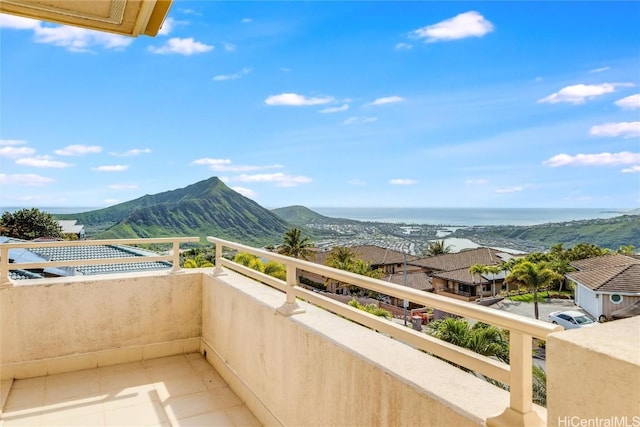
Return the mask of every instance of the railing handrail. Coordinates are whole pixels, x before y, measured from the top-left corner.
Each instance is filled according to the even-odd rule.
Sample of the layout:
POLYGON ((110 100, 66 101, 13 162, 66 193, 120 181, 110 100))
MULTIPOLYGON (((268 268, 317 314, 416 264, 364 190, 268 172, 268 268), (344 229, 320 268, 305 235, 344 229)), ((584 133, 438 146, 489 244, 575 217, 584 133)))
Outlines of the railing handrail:
POLYGON ((208 236, 207 241, 279 261, 287 266, 314 273, 343 282, 398 298, 404 299, 447 312, 498 326, 504 329, 515 330, 540 339, 545 339, 549 333, 562 330, 556 325, 520 316, 516 317, 512 314, 485 307, 422 291, 381 280, 372 278, 346 271, 335 269, 324 265, 279 254, 237 243, 208 236))
POLYGON ((0 243, 0 285, 10 283, 9 276, 9 270, 30 269, 38 269, 51 267, 98 265, 105 265, 139 263, 168 261, 172 263, 174 272, 179 269, 179 247, 181 243, 196 243, 200 241, 200 237, 166 237, 164 238, 143 238, 113 239, 60 241, 33 241, 0 243), (122 246, 135 244, 172 244, 173 253, 169 255, 145 254, 141 253, 136 256, 108 258, 101 258, 36 262, 9 262, 9 249, 27 249, 34 248, 94 246, 122 246))
MULTIPOLYGON (((532 425, 546 424, 533 409, 532 397, 532 337, 545 340, 550 333, 563 330, 560 326, 469 303, 372 278, 237 243, 209 236, 207 241, 216 245, 216 274, 222 273, 222 264, 242 272, 248 269, 222 258, 222 246, 281 262, 286 268, 286 303, 277 310, 283 314, 288 315, 305 312, 297 306, 295 298, 299 297, 373 329, 385 332, 395 338, 472 370, 509 385, 510 403, 503 413, 487 420, 487 425, 509 425, 514 423, 532 425), (509 331, 509 365, 434 338, 426 334, 412 332, 384 320, 336 302, 329 298, 324 298, 297 285, 296 270, 302 270, 384 294, 497 326, 509 331)), ((251 277, 256 278, 261 273, 250 273, 251 277)))

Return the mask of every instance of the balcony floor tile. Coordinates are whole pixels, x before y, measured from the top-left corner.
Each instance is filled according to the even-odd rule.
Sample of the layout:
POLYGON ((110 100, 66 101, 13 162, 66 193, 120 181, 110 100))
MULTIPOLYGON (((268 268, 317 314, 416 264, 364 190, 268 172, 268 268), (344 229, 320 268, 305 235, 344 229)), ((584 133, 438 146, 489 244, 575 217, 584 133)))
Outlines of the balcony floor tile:
MULTIPOLYGON (((227 386, 219 375, 200 353, 187 354, 99 368, 14 381, 10 389, 0 417, 0 427, 23 426, 132 426, 189 426, 193 425, 240 426, 261 426, 259 422, 243 403, 227 386)), ((9 384, 3 382, 4 389, 9 384)))

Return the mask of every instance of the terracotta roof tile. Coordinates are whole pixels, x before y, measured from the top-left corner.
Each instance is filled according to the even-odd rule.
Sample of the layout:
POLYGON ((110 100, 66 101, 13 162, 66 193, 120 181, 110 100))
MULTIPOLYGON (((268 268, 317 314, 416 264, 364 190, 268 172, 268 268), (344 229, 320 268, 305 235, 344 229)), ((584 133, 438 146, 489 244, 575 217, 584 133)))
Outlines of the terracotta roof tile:
MULTIPOLYGON (((414 289, 426 291, 431 291, 433 288, 432 284, 431 279, 426 273, 422 272, 411 272, 406 275, 406 286, 414 289)), ((389 282, 400 285, 404 285, 404 273, 395 273, 384 277, 381 279, 389 282)))
POLYGON ((445 254, 421 259, 409 262, 412 265, 423 267, 433 270, 442 271, 451 271, 461 269, 468 268, 475 264, 490 265, 496 265, 516 256, 495 249, 482 247, 474 249, 462 251, 457 253, 445 254))
POLYGON ((612 267, 625 266, 635 264, 640 264, 640 259, 616 253, 597 257, 574 261, 569 264, 580 271, 612 267))
POLYGON ((636 293, 640 294, 640 263, 636 264, 599 268, 569 273, 567 277, 574 281, 583 285, 594 291, 628 293, 636 293))

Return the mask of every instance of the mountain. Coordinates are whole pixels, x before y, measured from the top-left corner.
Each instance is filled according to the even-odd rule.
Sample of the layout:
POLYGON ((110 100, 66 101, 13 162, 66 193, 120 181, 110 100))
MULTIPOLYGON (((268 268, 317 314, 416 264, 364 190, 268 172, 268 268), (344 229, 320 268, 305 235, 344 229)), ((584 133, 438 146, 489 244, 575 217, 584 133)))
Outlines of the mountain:
POLYGON ((291 226, 278 216, 249 199, 232 190, 215 176, 183 188, 142 197, 106 208, 82 213, 55 215, 57 219, 74 219, 85 226, 89 238, 128 238, 186 236, 212 236, 249 244, 265 245, 280 243, 283 235, 291 226))
POLYGON ((312 223, 321 223, 331 219, 330 218, 322 215, 306 207, 298 205, 279 208, 270 210, 272 212, 287 222, 299 226, 303 226, 312 223))

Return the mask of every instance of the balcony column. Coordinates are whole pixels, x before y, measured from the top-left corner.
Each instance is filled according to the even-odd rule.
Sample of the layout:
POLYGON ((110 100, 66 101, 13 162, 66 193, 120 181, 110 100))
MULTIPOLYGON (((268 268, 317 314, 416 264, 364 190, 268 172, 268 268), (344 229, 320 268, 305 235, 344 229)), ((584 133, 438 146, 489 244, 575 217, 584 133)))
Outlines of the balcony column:
POLYGON ((286 264, 286 280, 287 284, 286 293, 286 299, 285 303, 281 306, 277 308, 277 312, 285 316, 289 316, 295 314, 303 313, 306 311, 297 305, 295 293, 295 288, 297 280, 296 275, 297 270, 294 264, 286 264))
POLYGON ((510 406, 502 413, 495 417, 487 419, 487 427, 513 427, 546 426, 546 422, 533 409, 532 396, 532 336, 512 330, 510 331, 510 406))
POLYGON ((173 242, 172 250, 172 254, 173 258, 172 262, 173 266, 172 265, 171 273, 176 273, 182 271, 182 269, 179 264, 180 260, 180 244, 177 240, 173 242))
POLYGON ((3 245, 0 249, 0 289, 4 288, 8 288, 13 286, 9 276, 9 262, 8 255, 9 249, 3 245))
POLYGON ((213 271, 213 275, 216 276, 222 275, 226 274, 223 269, 222 266, 222 244, 218 243, 215 243, 215 267, 213 271))

